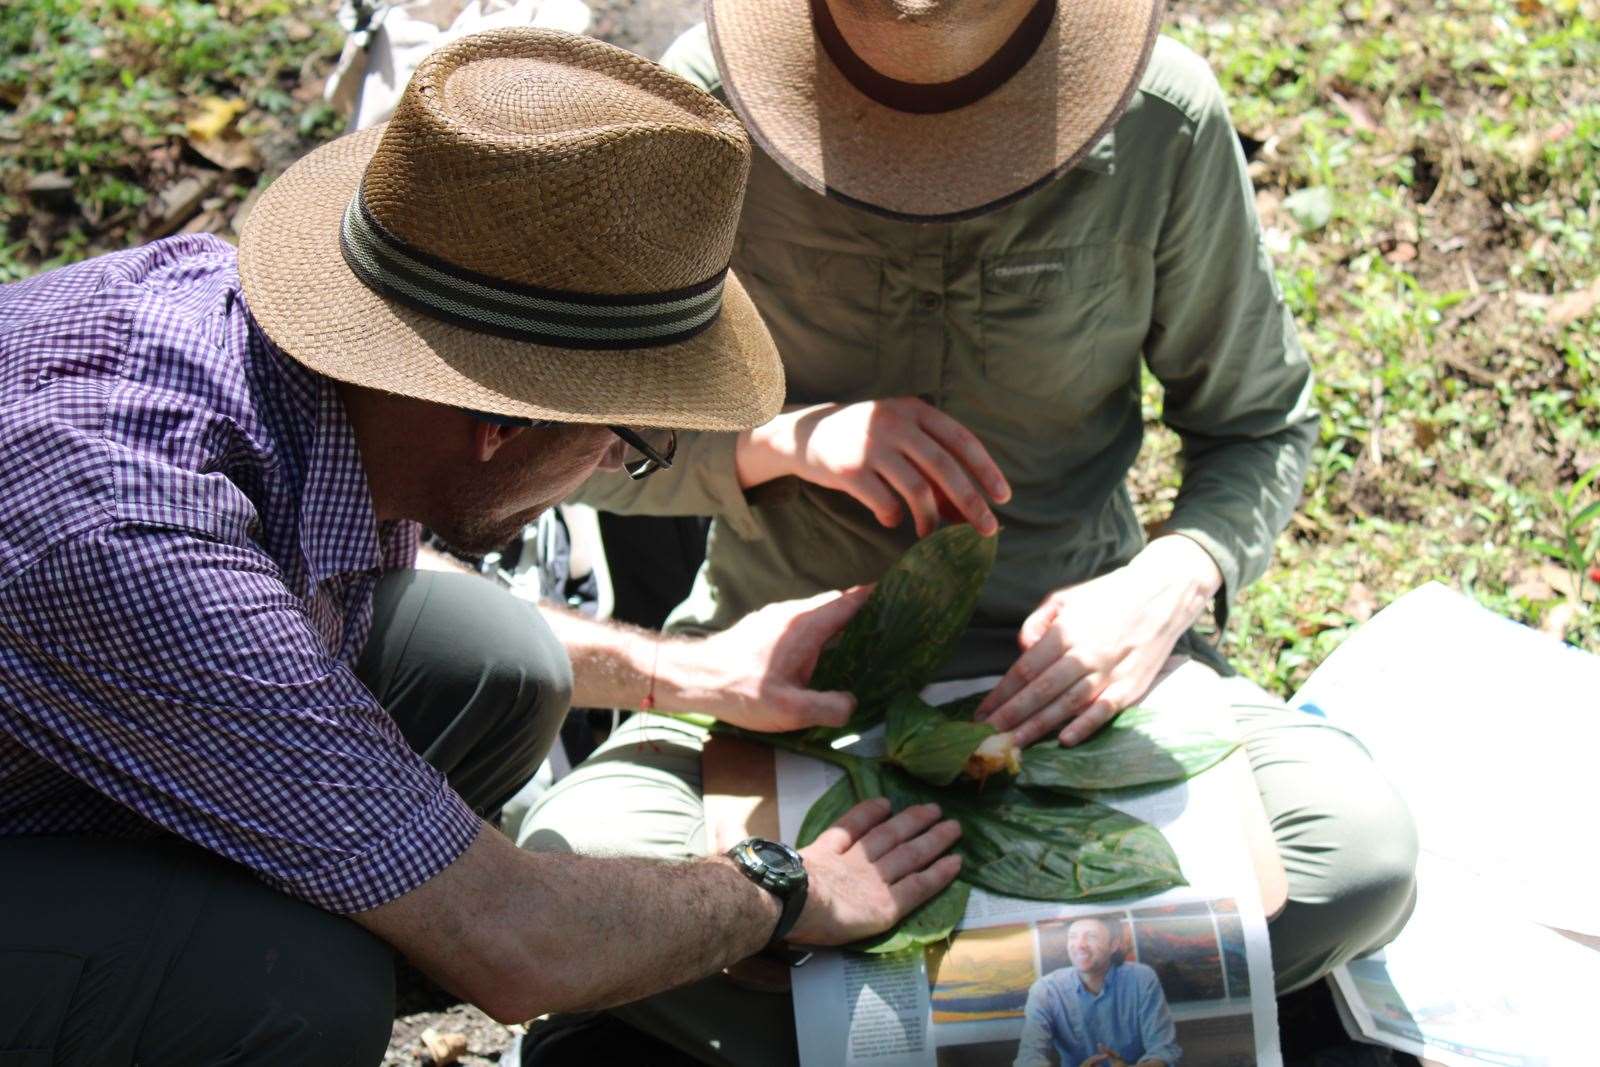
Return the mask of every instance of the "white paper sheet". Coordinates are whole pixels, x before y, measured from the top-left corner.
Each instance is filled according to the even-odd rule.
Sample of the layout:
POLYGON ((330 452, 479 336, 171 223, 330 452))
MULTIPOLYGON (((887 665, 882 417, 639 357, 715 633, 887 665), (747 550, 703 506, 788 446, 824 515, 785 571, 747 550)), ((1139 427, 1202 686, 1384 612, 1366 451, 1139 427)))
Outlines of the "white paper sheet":
POLYGON ((1292 703, 1311 706, 1362 741, 1410 804, 1424 851, 1459 865, 1485 881, 1504 909, 1556 927, 1600 935, 1600 855, 1595 765, 1600 752, 1600 659, 1505 619, 1441 585, 1428 584, 1395 601, 1352 635, 1311 677, 1292 703))
POLYGON ((1600 750, 1600 660, 1494 614, 1454 591, 1433 583, 1402 596, 1354 634, 1311 677, 1291 703, 1310 707, 1362 740, 1412 808, 1421 842, 1416 909, 1400 936, 1381 952, 1334 970, 1342 1015, 1351 1034, 1454 1067, 1592 1067, 1600 1058, 1587 1026, 1600 986, 1600 952, 1549 927, 1556 926, 1592 934, 1600 929, 1600 870, 1593 763, 1600 750))
MULTIPOLYGON (((1248 990, 1233 989, 1231 998, 1173 1006, 1180 1030, 1215 1042, 1219 1033, 1235 1050, 1236 1060, 1215 1059, 1216 1063, 1280 1065, 1270 952, 1255 874, 1229 783, 1219 775, 1207 774, 1175 786, 1118 798, 1114 806, 1160 827, 1173 846, 1190 885, 1141 899, 1070 906, 1012 899, 974 890, 961 930, 1029 929, 1036 948, 1045 931, 1075 917, 1122 912, 1131 928, 1154 921, 1143 918, 1181 904, 1211 914, 1237 909, 1248 976, 1248 990)), ((1021 1029, 1021 1018, 1010 1017, 936 1024, 925 956, 916 954, 885 958, 822 951, 792 975, 801 1062, 806 1067, 845 1067, 854 1063, 882 1067, 931 1067, 940 1063, 940 1049, 962 1048, 961 1063, 1010 1064, 1021 1029)), ((780 831, 792 843, 811 804, 842 772, 827 763, 779 751, 777 769, 780 831)), ((932 688, 923 695, 932 702, 943 702, 994 683, 992 678, 932 688)), ((850 748, 857 753, 881 750, 881 738, 869 736, 850 748)))

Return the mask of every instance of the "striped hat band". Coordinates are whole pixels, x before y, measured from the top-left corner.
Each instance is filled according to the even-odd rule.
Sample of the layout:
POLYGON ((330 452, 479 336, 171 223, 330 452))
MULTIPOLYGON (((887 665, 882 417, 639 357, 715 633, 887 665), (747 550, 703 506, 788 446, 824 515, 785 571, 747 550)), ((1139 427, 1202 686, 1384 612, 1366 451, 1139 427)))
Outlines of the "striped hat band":
POLYGON ((581 293, 512 284, 467 270, 404 243, 373 217, 359 189, 343 215, 340 238, 344 260, 368 288, 435 318, 469 329, 518 341, 581 349, 630 349, 668 345, 686 340, 709 328, 720 312, 727 267, 699 284, 668 292, 617 295, 581 293))

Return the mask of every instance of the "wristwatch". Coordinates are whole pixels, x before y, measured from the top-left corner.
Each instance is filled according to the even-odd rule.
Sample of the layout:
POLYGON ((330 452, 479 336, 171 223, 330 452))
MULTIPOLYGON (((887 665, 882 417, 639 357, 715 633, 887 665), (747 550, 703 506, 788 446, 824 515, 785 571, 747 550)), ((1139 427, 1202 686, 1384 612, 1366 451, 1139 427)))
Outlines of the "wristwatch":
POLYGON ((807 894, 808 876, 801 856, 787 845, 757 837, 751 837, 737 844, 726 853, 743 874, 778 898, 782 906, 780 918, 771 939, 773 943, 780 942, 793 928, 803 909, 807 894))

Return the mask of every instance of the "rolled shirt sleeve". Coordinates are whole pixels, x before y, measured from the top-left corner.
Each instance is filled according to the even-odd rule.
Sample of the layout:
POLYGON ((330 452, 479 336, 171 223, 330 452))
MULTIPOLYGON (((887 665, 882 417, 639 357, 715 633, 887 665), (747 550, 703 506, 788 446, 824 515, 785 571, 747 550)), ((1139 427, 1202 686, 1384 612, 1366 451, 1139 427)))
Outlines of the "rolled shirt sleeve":
POLYGON ((752 541, 763 534, 738 483, 734 454, 738 434, 729 432, 679 431, 673 466, 643 479, 631 479, 623 472, 606 472, 592 477, 578 490, 573 499, 601 510, 623 514, 667 516, 714 516, 729 524, 740 536, 752 541))
POLYGON ((1165 390, 1163 420, 1181 436, 1183 473, 1179 495, 1163 530, 1189 536, 1210 552, 1225 580, 1217 605, 1220 618, 1239 590, 1266 572, 1274 540, 1298 503, 1318 421, 1311 405, 1312 371, 1280 292, 1262 238, 1245 161, 1216 81, 1199 57, 1189 56, 1188 78, 1197 88, 1197 117, 1161 231, 1155 257, 1155 294, 1145 359, 1165 390))
POLYGON ((183 530, 112 524, 63 541, 0 589, 0 720, 22 746, 152 823, 251 869, 271 885, 334 913, 353 913, 388 902, 427 881, 461 855, 483 824, 440 774, 410 748, 396 725, 348 668, 331 656, 269 557, 247 545, 218 542, 183 530))

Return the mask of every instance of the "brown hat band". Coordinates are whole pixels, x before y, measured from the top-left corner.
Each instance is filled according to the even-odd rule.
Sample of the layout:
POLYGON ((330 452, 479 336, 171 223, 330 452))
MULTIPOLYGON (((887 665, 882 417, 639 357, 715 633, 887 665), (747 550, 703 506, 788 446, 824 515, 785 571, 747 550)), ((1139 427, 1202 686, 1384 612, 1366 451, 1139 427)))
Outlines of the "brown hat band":
POLYGON ((862 93, 882 105, 907 113, 926 114, 949 112, 976 102, 1000 87, 1032 58, 1045 36, 1056 10, 1056 0, 1037 0, 1007 40, 989 59, 965 75, 941 83, 913 83, 891 78, 877 71, 855 52, 841 33, 825 0, 810 0, 814 31, 825 52, 844 77, 862 93))
POLYGON ((727 267, 696 285, 668 292, 632 294, 589 294, 519 285, 472 272, 404 243, 373 217, 359 190, 344 213, 339 240, 345 261, 360 280, 372 290, 433 317, 472 330, 526 342, 587 349, 626 349, 661 346, 686 340, 707 329, 719 315, 727 267))

